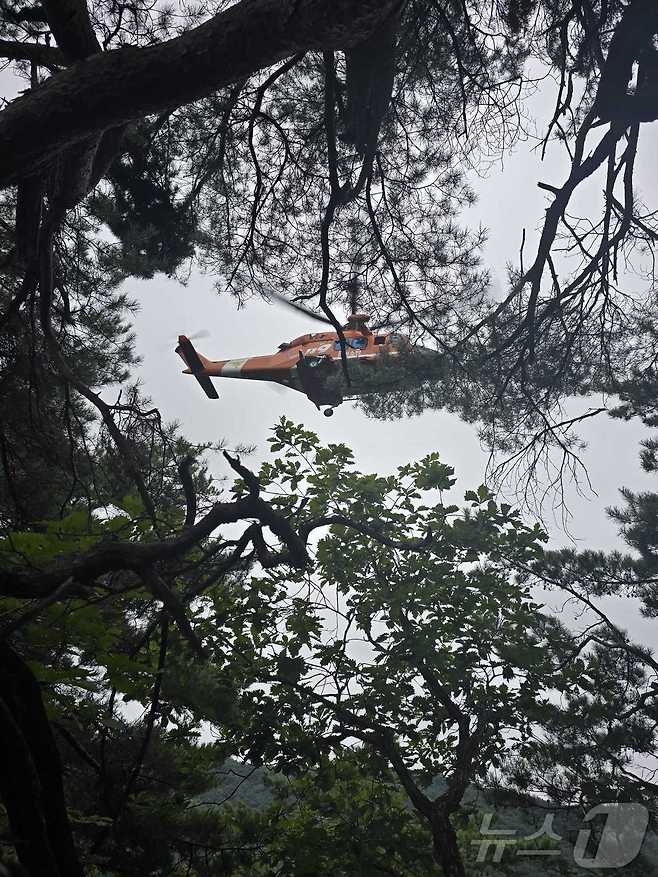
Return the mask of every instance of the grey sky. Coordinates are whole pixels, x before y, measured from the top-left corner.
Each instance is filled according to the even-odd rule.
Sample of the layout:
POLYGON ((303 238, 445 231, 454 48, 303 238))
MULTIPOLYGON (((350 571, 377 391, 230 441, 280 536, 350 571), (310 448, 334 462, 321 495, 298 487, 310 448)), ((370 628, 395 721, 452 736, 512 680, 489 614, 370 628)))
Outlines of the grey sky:
MULTIPOLYGON (((278 394, 269 385, 233 380, 217 381, 221 399, 209 401, 192 378, 181 374, 181 362, 173 352, 177 334, 207 329, 211 336, 196 343, 200 350, 212 358, 230 358, 273 352, 279 343, 309 330, 309 321, 287 309, 255 299, 239 312, 230 296, 218 296, 213 288, 214 278, 194 273, 186 287, 160 276, 148 281, 130 280, 125 288, 139 303, 141 309, 135 320, 138 352, 144 359, 136 374, 166 420, 178 420, 188 438, 200 442, 224 438, 231 444, 256 444, 253 464, 265 457, 269 430, 282 414, 316 431, 324 442, 344 441, 353 448, 360 468, 382 473, 436 450, 457 472, 456 498, 482 481, 487 455, 478 442, 476 428, 445 412, 431 412, 396 423, 370 420, 350 403, 343 404, 332 419, 324 418, 303 395, 283 389, 278 394)), ((463 221, 488 227, 490 237, 482 258, 497 284, 504 287, 506 263, 517 263, 522 230, 526 228, 526 260, 531 258, 548 196, 536 186, 538 179, 555 184, 564 181, 568 164, 558 145, 552 145, 542 165, 534 141, 525 141, 491 167, 485 177, 472 177, 479 202, 462 217, 463 221)), ((654 489, 656 480, 641 471, 638 460, 639 440, 649 433, 641 426, 600 417, 583 425, 581 434, 590 445, 583 455, 595 494, 580 495, 575 486, 568 487, 567 500, 572 516, 569 525, 570 535, 580 547, 607 549, 620 545, 614 525, 606 517, 604 507, 618 502, 618 488, 623 485, 635 490, 654 489)), ((650 203, 656 201, 655 155, 658 150, 658 125, 643 126, 637 165, 637 187, 650 203)), ((640 619, 625 601, 614 602, 615 616, 646 643, 653 642, 652 623, 640 619)), ((540 132, 552 113, 553 90, 548 85, 528 104, 540 132)), ((597 178, 578 199, 582 213, 598 214, 601 183, 597 178)), ((0 90, 7 100, 13 98, 22 86, 15 78, 0 70, 0 90)), ((547 520, 554 547, 570 542, 558 521, 547 520)), ((597 403, 579 400, 582 410, 597 403)), ((215 471, 222 472, 222 460, 216 460, 215 471)))
MULTIPOLYGON (((402 422, 382 422, 367 418, 349 402, 338 408, 333 419, 326 419, 300 394, 284 389, 277 393, 268 385, 232 380, 216 381, 221 400, 209 401, 191 378, 180 375, 180 361, 172 352, 177 334, 208 330, 211 336, 195 342, 200 351, 215 359, 249 356, 275 351, 278 344, 314 327, 304 317, 284 308, 254 299, 238 312, 234 298, 214 292, 214 276, 193 274, 186 288, 161 276, 149 281, 128 281, 127 288, 142 307, 135 321, 139 350, 144 360, 139 372, 147 393, 153 397, 167 419, 180 419, 186 434, 198 441, 224 437, 231 443, 254 443, 262 453, 269 428, 283 414, 314 429, 324 441, 344 441, 352 446, 362 468, 384 471, 437 449, 444 460, 454 466, 464 489, 482 481, 487 458, 478 441, 475 428, 444 412, 430 412, 402 422)), ((498 286, 505 286, 505 264, 518 261, 522 229, 526 229, 526 260, 530 260, 548 195, 536 186, 538 179, 557 184, 565 177, 566 162, 558 146, 553 146, 542 165, 532 142, 527 140, 489 170, 485 178, 472 177, 479 202, 463 216, 466 222, 486 226, 490 233, 483 260, 498 286)), ((638 443, 648 433, 640 424, 627 424, 601 417, 582 426, 581 434, 590 444, 583 457, 597 496, 581 497, 575 487, 569 488, 568 503, 573 515, 569 528, 573 538, 595 548, 610 547, 617 537, 614 525, 606 519, 603 507, 617 501, 619 485, 645 490, 653 486, 652 478, 641 472, 638 461, 638 443)), ((651 171, 651 158, 658 146, 658 125, 643 132, 638 179, 641 193, 656 194, 655 176, 651 171)), ((580 208, 597 216, 600 181, 596 181, 581 201, 580 208)), ((549 96, 531 101, 539 129, 552 110, 549 96)), ((557 520, 551 528, 557 541, 566 541, 557 520)), ((580 411, 596 404, 596 400, 578 400, 580 411)))
MULTIPOLYGON (((281 414, 314 430, 324 442, 344 441, 353 448, 359 467, 381 473, 437 450, 444 461, 455 467, 457 476, 456 497, 482 482, 488 455, 478 442, 476 428, 445 412, 430 412, 404 421, 384 422, 368 418, 350 403, 344 403, 329 420, 300 394, 284 389, 277 393, 268 385, 228 379, 216 382, 221 399, 209 401, 191 378, 181 374, 180 360, 172 353, 177 334, 208 330, 211 336, 197 342, 199 350, 215 360, 274 352, 278 344, 313 328, 306 319, 282 307, 254 299, 238 312, 234 299, 213 290, 214 277, 194 274, 185 288, 160 276, 150 281, 130 281, 127 286, 142 308, 135 321, 139 353, 145 358, 139 372, 144 388, 168 419, 180 421, 185 434, 197 442, 224 438, 232 445, 240 443, 256 444, 252 464, 266 457, 269 430, 281 414)), ((527 140, 490 167, 485 177, 471 177, 479 202, 462 217, 469 224, 486 226, 490 233, 483 260, 497 285, 504 286, 508 262, 517 263, 523 227, 526 231, 525 259, 531 260, 548 194, 537 187, 537 180, 560 184, 568 173, 565 156, 557 145, 551 146, 543 164, 534 141, 527 140)), ((618 488, 623 485, 635 490, 655 489, 655 479, 639 469, 639 441, 649 433, 642 425, 600 417, 583 425, 581 434, 589 446, 582 456, 593 488, 582 494, 574 484, 567 488, 567 502, 572 515, 567 536, 558 516, 544 515, 555 547, 569 543, 598 550, 621 546, 615 526, 606 516, 605 507, 619 502, 618 488)), ((658 125, 643 127, 637 177, 640 194, 655 203, 656 184, 653 166, 658 142, 658 125)), ((653 622, 642 619, 627 600, 605 601, 615 618, 648 645, 655 641, 653 622)), ((539 132, 552 113, 552 91, 547 87, 529 103, 539 132)), ((601 183, 597 178, 579 198, 578 207, 585 215, 599 215, 601 183)), ((580 411, 597 405, 597 400, 577 400, 580 411)), ((558 605, 555 596, 546 601, 558 605)))

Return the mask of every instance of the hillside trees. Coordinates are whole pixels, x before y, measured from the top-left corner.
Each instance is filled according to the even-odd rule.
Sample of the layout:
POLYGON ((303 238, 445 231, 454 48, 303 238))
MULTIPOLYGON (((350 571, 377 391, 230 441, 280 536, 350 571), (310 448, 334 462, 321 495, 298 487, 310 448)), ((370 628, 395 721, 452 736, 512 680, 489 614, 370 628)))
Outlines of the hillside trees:
POLYGON ((313 873, 319 877, 358 874, 368 877, 385 874, 401 877, 433 877, 440 872, 433 861, 429 832, 409 805, 405 793, 390 771, 372 762, 364 751, 345 752, 340 757, 325 761, 321 767, 287 775, 261 769, 229 759, 216 774, 218 785, 199 796, 198 807, 208 824, 207 845, 199 841, 184 857, 194 875, 205 866, 209 872, 235 877, 262 877, 275 873, 298 877, 313 873), (223 824, 230 831, 231 847, 220 846, 220 835, 211 830, 223 824), (229 797, 235 789, 235 798, 229 797))

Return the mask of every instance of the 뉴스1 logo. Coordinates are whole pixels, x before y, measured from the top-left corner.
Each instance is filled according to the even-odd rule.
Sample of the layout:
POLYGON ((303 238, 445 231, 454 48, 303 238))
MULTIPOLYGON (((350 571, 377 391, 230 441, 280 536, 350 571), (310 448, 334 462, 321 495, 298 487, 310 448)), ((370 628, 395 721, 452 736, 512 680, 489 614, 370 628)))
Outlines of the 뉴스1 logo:
MULTIPOLYGON (((579 866, 586 869, 617 869, 630 864, 639 853, 645 836, 649 818, 648 810, 640 804, 607 802, 591 808, 582 820, 587 823, 598 816, 605 815, 605 822, 598 844, 591 845, 592 828, 584 828, 579 831, 573 850, 573 861, 579 866)), ((501 862, 503 854, 508 848, 517 856, 560 856, 563 851, 562 847, 555 845, 563 839, 553 828, 554 813, 547 814, 541 827, 532 834, 517 839, 517 829, 493 829, 491 825, 494 814, 490 812, 483 815, 480 833, 483 839, 471 841, 472 845, 478 847, 476 862, 501 862), (536 845, 543 840, 543 846, 536 845)))

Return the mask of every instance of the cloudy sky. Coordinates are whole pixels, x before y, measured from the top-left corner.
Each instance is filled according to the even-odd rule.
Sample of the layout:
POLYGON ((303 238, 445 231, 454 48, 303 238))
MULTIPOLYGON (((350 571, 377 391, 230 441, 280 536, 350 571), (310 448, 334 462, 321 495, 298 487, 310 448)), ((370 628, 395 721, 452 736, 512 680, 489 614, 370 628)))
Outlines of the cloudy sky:
MULTIPOLYGON (((186 287, 161 277, 148 281, 131 281, 127 286, 142 308, 134 321, 143 362, 138 372, 145 390, 160 408, 166 420, 179 420, 185 434, 195 441, 224 439, 231 445, 244 443, 257 445, 251 464, 265 458, 270 427, 283 415, 314 430, 326 442, 344 441, 353 448, 358 465, 364 470, 384 473, 435 450, 457 471, 457 494, 482 482, 488 456, 478 441, 476 428, 445 412, 431 412, 395 423, 369 419, 350 403, 344 403, 329 420, 300 394, 286 389, 277 392, 268 385, 229 379, 217 382, 220 400, 208 400, 192 378, 182 375, 180 363, 173 351, 177 334, 205 330, 211 335, 196 342, 199 350, 214 360, 274 352, 278 344, 314 328, 307 319, 283 307, 254 300, 238 311, 234 299, 214 291, 215 277, 193 274, 186 287)), ((530 259, 547 202, 546 194, 536 186, 538 180, 559 185, 568 174, 565 156, 555 144, 542 163, 535 141, 531 138, 519 143, 512 152, 489 166, 484 175, 471 175, 479 202, 463 217, 469 224, 486 226, 489 236, 483 259, 497 288, 505 287, 506 264, 517 263, 522 230, 526 229, 526 261, 530 259)), ((636 490, 653 489, 655 479, 640 470, 638 459, 639 441, 649 433, 640 425, 600 417, 584 424, 581 434, 589 444, 582 456, 592 487, 568 485, 567 502, 571 515, 566 533, 560 516, 546 508, 544 518, 555 547, 566 544, 603 549, 620 546, 615 525, 605 516, 605 507, 618 502, 618 488, 623 485, 636 490)), ((644 127, 639 152, 638 189, 650 203, 656 199, 655 155, 658 148, 658 124, 644 127)), ((648 644, 653 640, 653 623, 641 619, 625 600, 607 604, 617 619, 648 644)), ((552 91, 546 87, 529 103, 539 131, 552 114, 552 91)), ((601 184, 597 179, 579 198, 578 207, 584 214, 598 214, 601 184)), ((577 401, 581 411, 598 404, 598 399, 577 401)))
MULTIPOLYGON (((488 455, 479 445, 476 428, 445 412, 431 412, 395 423, 372 420, 347 402, 328 420, 300 394, 284 389, 277 393, 269 385, 235 380, 218 381, 219 401, 208 400, 194 380, 181 374, 181 363, 173 351, 177 334, 207 330, 211 335, 197 342, 199 350, 215 360, 274 352, 278 344, 314 328, 309 321, 287 309, 255 300, 238 312, 234 299, 216 294, 215 277, 193 273, 186 287, 164 277, 126 283, 127 290, 141 305, 136 319, 137 349, 144 360, 137 372, 145 391, 161 409, 164 419, 179 421, 186 436, 198 442, 225 439, 230 445, 255 444, 252 466, 267 454, 266 440, 271 426, 283 415, 312 429, 326 442, 344 441, 353 448, 358 465, 364 470, 384 473, 435 450, 454 468, 459 479, 456 494, 482 482, 488 455)), ((517 263, 522 230, 526 229, 526 261, 530 259, 546 203, 546 194, 536 186, 538 180, 560 185, 568 172, 564 153, 554 144, 543 163, 532 137, 518 144, 511 153, 471 178, 479 200, 463 218, 466 223, 486 226, 490 237, 482 258, 496 288, 504 288, 507 263, 517 263)), ((567 487, 567 501, 571 516, 567 533, 560 519, 546 510, 545 519, 554 547, 565 544, 604 549, 620 545, 614 524, 605 516, 605 507, 618 502, 618 488, 623 485, 638 490, 654 488, 654 479, 639 469, 638 442, 648 433, 642 426, 601 417, 584 424, 580 435, 590 444, 582 456, 592 488, 582 493, 573 485, 567 487)), ((658 125, 643 126, 639 151, 638 191, 651 203, 656 201, 655 155, 658 150, 658 125)), ((624 603, 614 604, 615 616, 646 643, 652 642, 651 624, 642 620, 624 603)), ((545 85, 528 106, 538 128, 541 132, 552 113, 553 87, 545 85)), ((578 199, 580 212, 598 214, 601 183, 597 179, 578 199)), ((0 86, 5 97, 11 99, 22 86, 0 71, 0 86)), ((596 406, 599 400, 578 400, 581 410, 596 406)), ((223 470, 221 458, 214 463, 218 474, 223 470)))
MULTIPOLYGON (((305 318, 279 305, 253 300, 239 311, 233 298, 215 292, 216 277, 194 273, 185 287, 162 276, 149 281, 128 281, 127 288, 141 307, 134 324, 143 361, 139 374, 145 389, 167 418, 179 420, 186 434, 197 441, 224 438, 231 444, 249 443, 258 445, 260 458, 270 427, 282 414, 315 430, 325 441, 345 441, 353 447, 361 467, 382 472, 432 451, 439 451, 443 459, 455 467, 464 488, 481 483, 487 456, 479 444, 475 428, 444 412, 431 412, 397 423, 370 420, 350 403, 344 403, 329 420, 300 394, 283 388, 278 393, 269 385, 227 379, 217 382, 221 400, 209 401, 191 378, 181 374, 180 360, 172 353, 178 333, 210 332, 195 345, 213 360, 275 352, 278 344, 316 327, 305 318)), ((495 288, 504 287, 507 263, 517 262, 522 231, 526 230, 526 263, 531 257, 547 196, 536 185, 538 180, 559 184, 565 177, 567 164, 556 145, 542 164, 531 138, 489 168, 485 176, 471 176, 479 201, 464 217, 466 223, 487 227, 489 238, 482 262, 490 269, 495 288)), ((602 508, 617 501, 617 489, 623 484, 638 490, 652 486, 652 478, 639 471, 638 442, 647 433, 640 425, 620 423, 604 416, 584 425, 581 433, 590 445, 583 455, 594 492, 582 497, 573 485, 567 494, 572 517, 568 528, 573 539, 590 547, 608 548, 616 538, 615 526, 607 520, 602 508)), ((658 131, 648 130, 640 147, 639 189, 648 197, 657 187, 650 160, 658 144, 658 131)), ((539 130, 552 110, 549 93, 538 96, 531 104, 539 130)), ((600 181, 596 181, 580 200, 579 209, 598 214, 600 181)), ((568 537, 547 510, 546 522, 558 542, 565 542, 568 537)), ((578 401, 580 411, 598 405, 598 399, 578 401)))

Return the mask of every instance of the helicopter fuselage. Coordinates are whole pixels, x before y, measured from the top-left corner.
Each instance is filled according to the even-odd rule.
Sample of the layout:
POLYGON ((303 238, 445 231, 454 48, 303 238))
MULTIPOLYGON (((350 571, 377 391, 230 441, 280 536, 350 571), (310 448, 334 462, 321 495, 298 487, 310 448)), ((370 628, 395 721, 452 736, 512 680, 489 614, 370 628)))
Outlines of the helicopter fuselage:
MULTIPOLYGON (((409 346, 408 340, 397 334, 388 332, 372 332, 365 324, 366 315, 353 315, 343 330, 344 343, 335 332, 308 333, 280 345, 278 351, 269 355, 214 361, 194 352, 198 361, 194 365, 184 353, 192 344, 185 336, 180 336, 177 351, 188 367, 185 371, 200 379, 219 377, 270 381, 303 392, 318 408, 322 405, 334 407, 342 401, 342 392, 330 378, 339 377, 342 372, 342 348, 344 344, 349 370, 355 372, 354 377, 358 385, 358 372, 363 368, 371 369, 385 356, 397 355, 400 348, 409 346)), ((353 387, 351 394, 359 392, 353 387)))

